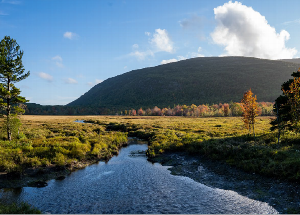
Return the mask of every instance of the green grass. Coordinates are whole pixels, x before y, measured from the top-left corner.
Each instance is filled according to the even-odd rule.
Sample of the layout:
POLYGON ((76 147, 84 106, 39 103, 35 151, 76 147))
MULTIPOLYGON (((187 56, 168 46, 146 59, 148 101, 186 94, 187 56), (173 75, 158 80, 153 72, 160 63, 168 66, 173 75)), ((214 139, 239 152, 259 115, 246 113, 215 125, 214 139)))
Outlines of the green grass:
POLYGON ((198 118, 176 117, 153 117, 97 116, 84 116, 80 118, 92 123, 73 123, 77 117, 59 116, 22 116, 23 125, 17 138, 12 142, 0 141, 0 171, 11 172, 21 172, 28 168, 41 168, 54 165, 71 169, 82 163, 91 163, 96 160, 107 160, 118 153, 119 149, 127 144, 127 136, 137 137, 149 141, 147 154, 149 158, 154 157, 166 152, 184 151, 194 155, 203 155, 211 159, 217 159, 252 173, 256 173, 264 175, 298 181, 300 177, 300 140, 296 133, 286 132, 278 145, 276 132, 270 132, 270 125, 271 117, 258 117, 255 128, 256 138, 248 134, 240 117, 220 117, 198 118))
MULTIPOLYGON (((107 160, 118 153, 118 151, 122 146, 127 145, 127 134, 125 133, 114 131, 105 131, 105 127, 100 125, 86 124, 72 122, 76 119, 72 119, 70 120, 43 120, 39 121, 31 120, 23 120, 23 125, 20 130, 20 133, 10 142, 4 140, 0 141, 0 171, 5 172, 22 172, 28 168, 35 168, 52 166, 65 167, 72 170, 74 167, 79 166, 82 162, 87 163, 91 163, 98 160, 107 160)), ((5 135, 2 133, 2 140, 5 135)))
POLYGON ((277 140, 277 132, 269 132, 271 117, 258 117, 255 130, 256 134, 255 138, 244 129, 241 117, 213 118, 196 118, 174 117, 102 117, 102 120, 90 120, 95 123, 106 124, 109 129, 127 132, 129 136, 133 136, 144 139, 149 140, 149 148, 146 154, 151 158, 166 152, 172 152, 183 151, 195 155, 204 155, 209 158, 219 160, 235 166, 249 172, 296 181, 300 180, 300 140, 296 133, 286 132, 278 145, 277 140))
POLYGON ((41 214, 41 211, 33 207, 29 204, 28 203, 24 203, 16 204, 17 203, 8 204, 0 203, 0 214, 41 214))

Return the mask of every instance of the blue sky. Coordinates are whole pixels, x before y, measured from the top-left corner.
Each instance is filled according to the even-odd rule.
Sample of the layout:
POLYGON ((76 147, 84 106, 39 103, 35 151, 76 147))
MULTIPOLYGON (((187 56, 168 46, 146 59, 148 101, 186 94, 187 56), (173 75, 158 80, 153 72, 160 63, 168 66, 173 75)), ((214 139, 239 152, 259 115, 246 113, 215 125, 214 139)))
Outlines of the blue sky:
POLYGON ((64 105, 74 100, 85 93, 96 84, 108 78, 133 70, 196 57, 223 56, 233 55, 240 56, 249 56, 268 59, 299 58, 300 54, 300 15, 299 11, 300 1, 296 0, 281 1, 277 0, 222 1, 216 0, 211 1, 193 0, 47 0, 0 0, 0 39, 7 35, 15 39, 24 51, 23 62, 25 69, 31 72, 30 76, 16 85, 21 88, 21 94, 32 102, 45 105, 64 105))

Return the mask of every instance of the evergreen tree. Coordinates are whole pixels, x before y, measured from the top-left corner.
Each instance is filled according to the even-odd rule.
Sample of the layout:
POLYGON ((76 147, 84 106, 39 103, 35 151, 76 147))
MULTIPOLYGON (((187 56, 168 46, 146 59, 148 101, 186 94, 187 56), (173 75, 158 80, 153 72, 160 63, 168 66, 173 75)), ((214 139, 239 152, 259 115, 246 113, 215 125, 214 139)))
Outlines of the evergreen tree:
POLYGON ((275 103, 273 107, 273 110, 276 116, 276 119, 271 122, 272 127, 271 128, 272 131, 277 129, 278 131, 278 143, 280 136, 280 132, 286 129, 291 130, 299 130, 299 107, 300 103, 299 98, 300 88, 299 83, 300 73, 300 69, 299 67, 298 71, 293 73, 292 75, 293 79, 287 80, 289 81, 283 83, 281 87, 282 91, 283 91, 283 95, 280 95, 275 101, 275 103))
POLYGON ((5 116, 5 126, 8 140, 12 140, 12 134, 20 124, 20 122, 17 116, 22 113, 24 113, 24 109, 20 104, 29 101, 20 95, 21 92, 14 84, 26 78, 30 75, 29 71, 24 74, 25 70, 22 63, 23 51, 21 51, 19 46, 16 41, 8 36, 5 36, 0 43, 0 105, 1 109, 2 107, 2 112, 5 116))

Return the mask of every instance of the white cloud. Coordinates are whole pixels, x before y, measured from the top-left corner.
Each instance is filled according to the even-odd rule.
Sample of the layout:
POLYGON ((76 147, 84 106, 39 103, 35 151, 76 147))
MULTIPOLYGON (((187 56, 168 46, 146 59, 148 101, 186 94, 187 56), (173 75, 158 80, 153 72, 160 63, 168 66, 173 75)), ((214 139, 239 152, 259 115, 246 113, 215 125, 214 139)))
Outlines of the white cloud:
POLYGON ((299 24, 300 24, 300 19, 296 19, 296 20, 284 22, 283 24, 285 25, 292 24, 296 24, 294 23, 299 24))
POLYGON ((94 79, 96 80, 92 82, 88 82, 87 84, 92 87, 98 84, 103 82, 103 80, 99 79, 94 79))
POLYGON ((177 56, 177 59, 175 58, 167 60, 163 60, 162 59, 161 64, 164 64, 176 62, 183 60, 185 60, 190 58, 201 57, 205 57, 203 56, 205 55, 198 53, 202 51, 202 49, 200 46, 198 49, 198 52, 190 52, 185 56, 187 57, 181 56, 177 56))
POLYGON ((103 82, 103 80, 99 79, 97 79, 95 80, 96 84, 103 82))
POLYGON ((165 29, 156 29, 152 39, 151 41, 151 45, 152 44, 156 47, 158 51, 163 51, 171 53, 175 52, 173 45, 173 43, 169 37, 168 33, 167 32, 165 29))
POLYGON ((149 50, 144 52, 136 51, 132 52, 128 55, 131 56, 133 56, 137 58, 139 60, 143 60, 148 56, 154 56, 154 53, 151 51, 149 50))
POLYGON ((162 59, 161 64, 166 64, 175 62, 179 61, 178 60, 174 58, 172 59, 167 60, 163 60, 162 59))
POLYGON ((196 52, 191 52, 190 54, 189 52, 190 58, 203 57, 204 57, 204 55, 196 52))
POLYGON ((199 53, 203 50, 202 49, 200 46, 197 51, 199 52, 193 52, 189 53, 190 58, 200 57, 204 57, 204 55, 199 53))
POLYGON ((67 78, 66 80, 65 78, 65 83, 70 84, 77 84, 78 83, 75 79, 71 78, 67 78))
POLYGON ((183 56, 177 56, 178 60, 186 60, 187 58, 183 56))
POLYGON ((215 19, 217 22, 217 26, 211 36, 214 42, 217 44, 225 46, 225 51, 224 55, 237 56, 245 56, 269 59, 287 59, 292 58, 296 55, 297 51, 295 48, 285 48, 285 42, 290 38, 290 34, 284 30, 277 34, 275 28, 270 26, 264 16, 262 16, 259 12, 255 11, 252 7, 248 7, 239 2, 233 2, 230 1, 221 6, 214 8, 215 19))
POLYGON ((71 40, 76 39, 79 37, 76 33, 70 32, 65 32, 63 36, 66 38, 71 40))
POLYGON ((139 48, 138 44, 135 44, 131 47, 134 49, 138 49, 139 48))
POLYGON ((42 72, 38 73, 38 76, 43 79, 49 81, 47 82, 52 82, 53 81, 53 77, 50 75, 46 73, 42 72))
POLYGON ((53 60, 62 62, 62 60, 61 56, 58 55, 54 57, 51 59, 53 60))
POLYGON ((64 66, 62 62, 63 60, 61 56, 57 55, 58 56, 52 57, 52 60, 56 63, 54 64, 60 68, 63 68, 64 66))
MULTIPOLYGON (((175 51, 174 46, 173 48, 173 43, 170 38, 166 30, 164 29, 156 29, 155 32, 157 33, 154 33, 152 38, 149 39, 149 42, 150 46, 147 51, 142 51, 136 50, 140 47, 139 46, 138 44, 135 44, 131 47, 134 49, 133 52, 130 53, 126 56, 133 56, 137 58, 139 60, 144 60, 149 56, 150 56, 154 57, 155 53, 160 52, 165 52, 174 53, 175 51)), ((148 36, 152 35, 148 32, 146 32, 144 33, 148 36)))

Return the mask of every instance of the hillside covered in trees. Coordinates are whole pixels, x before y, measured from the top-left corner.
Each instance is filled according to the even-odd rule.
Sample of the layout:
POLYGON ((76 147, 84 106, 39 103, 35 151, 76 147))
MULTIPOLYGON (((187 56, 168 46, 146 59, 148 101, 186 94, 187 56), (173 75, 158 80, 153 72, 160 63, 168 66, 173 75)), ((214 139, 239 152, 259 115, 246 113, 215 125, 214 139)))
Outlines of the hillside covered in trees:
POLYGON ((189 105, 229 103, 231 101, 239 103, 245 91, 251 88, 254 94, 257 95, 258 101, 273 102, 281 93, 281 86, 282 82, 289 79, 292 72, 297 71, 300 64, 288 62, 281 60, 269 60, 245 57, 199 57, 180 61, 163 65, 131 71, 108 79, 96 85, 79 98, 67 105, 67 107, 89 107, 106 108, 112 110, 137 109, 141 107, 146 108, 157 106, 162 107, 172 107, 178 104, 184 104, 189 105))

